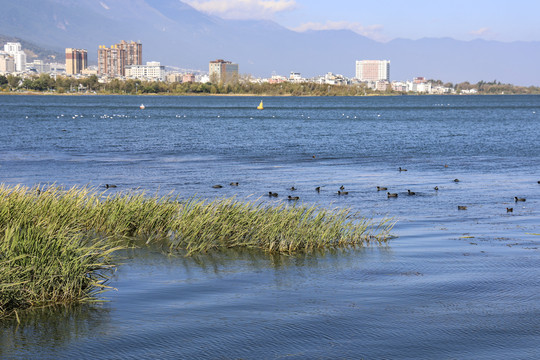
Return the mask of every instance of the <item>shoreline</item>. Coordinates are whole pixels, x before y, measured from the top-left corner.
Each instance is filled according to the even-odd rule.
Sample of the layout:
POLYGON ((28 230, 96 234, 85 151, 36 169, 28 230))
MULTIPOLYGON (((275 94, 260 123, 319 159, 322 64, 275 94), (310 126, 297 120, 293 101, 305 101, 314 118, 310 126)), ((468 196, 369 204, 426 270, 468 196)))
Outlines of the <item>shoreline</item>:
POLYGON ((196 93, 181 93, 183 94, 159 93, 131 94, 105 93, 66 93, 44 92, 35 91, 15 92, 0 92, 0 96, 7 96, 11 95, 20 96, 147 96, 152 97, 159 96, 182 97, 182 96, 189 97, 262 97, 326 97, 330 98, 337 97, 400 97, 435 96, 529 96, 540 95, 535 93, 527 94, 450 94, 425 94, 421 93, 409 94, 378 94, 356 95, 318 95, 314 94, 306 95, 280 94, 236 94, 232 93, 226 94, 196 93))

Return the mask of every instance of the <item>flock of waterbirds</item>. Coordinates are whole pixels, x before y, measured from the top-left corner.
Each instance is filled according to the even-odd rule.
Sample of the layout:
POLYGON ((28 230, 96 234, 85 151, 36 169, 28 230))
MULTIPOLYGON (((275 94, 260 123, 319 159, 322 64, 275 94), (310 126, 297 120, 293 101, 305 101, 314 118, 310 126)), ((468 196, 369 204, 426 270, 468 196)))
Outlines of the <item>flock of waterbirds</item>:
MULTIPOLYGON (((388 191, 388 187, 384 186, 376 186, 376 191, 387 191, 387 198, 396 198, 400 195, 397 193, 392 193, 388 191)), ((339 196, 344 196, 349 195, 349 191, 345 191, 345 187, 341 185, 336 193, 339 196)), ((292 201, 296 201, 300 200, 300 196, 287 195, 286 199, 292 201)), ((527 198, 514 196, 514 200, 516 203, 521 202, 525 202, 527 198)), ((276 198, 280 196, 277 192, 269 191, 267 195, 270 197, 276 198)), ((118 185, 110 184, 106 184, 103 186, 107 189, 112 188, 116 188, 118 185)), ((407 196, 413 196, 417 195, 416 192, 407 189, 407 196)), ((458 210, 467 210, 467 205, 458 205, 458 210)), ((317 186, 314 190, 319 194, 324 186, 317 186)), ((232 182, 228 185, 235 187, 239 187, 239 182, 232 182)), ((212 188, 217 189, 223 188, 223 185, 217 184, 212 186, 212 188)), ((399 172, 404 172, 408 171, 407 169, 400 167, 398 169, 399 172)), ((294 185, 287 190, 292 191, 296 191, 297 189, 294 185)), ((507 207, 506 210, 508 212, 513 212, 513 207, 507 207)), ((435 191, 439 191, 439 187, 437 185, 432 189, 435 191)), ((461 181, 456 178, 452 181, 457 183, 461 181)), ((446 168, 449 166, 445 163, 444 167, 446 168)), ((540 184, 540 179, 537 183, 540 184)))

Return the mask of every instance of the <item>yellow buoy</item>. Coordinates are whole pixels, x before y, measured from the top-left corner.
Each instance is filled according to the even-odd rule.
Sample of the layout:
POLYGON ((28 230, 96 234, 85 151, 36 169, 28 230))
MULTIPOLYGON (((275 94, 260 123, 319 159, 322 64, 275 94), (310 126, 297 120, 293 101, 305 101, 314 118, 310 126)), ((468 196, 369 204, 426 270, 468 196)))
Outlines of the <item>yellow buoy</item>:
POLYGON ((262 99, 258 107, 256 108, 259 110, 263 110, 264 109, 263 104, 263 102, 262 99))

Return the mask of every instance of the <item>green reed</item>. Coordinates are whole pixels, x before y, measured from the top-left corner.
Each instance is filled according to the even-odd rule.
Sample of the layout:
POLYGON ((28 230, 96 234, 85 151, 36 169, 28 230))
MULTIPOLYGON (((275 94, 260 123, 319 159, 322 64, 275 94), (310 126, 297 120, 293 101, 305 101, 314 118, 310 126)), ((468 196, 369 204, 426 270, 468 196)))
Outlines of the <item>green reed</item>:
POLYGON ((0 185, 0 315, 16 308, 89 300, 95 292, 107 288, 105 271, 112 268, 112 254, 120 243, 125 246, 133 239, 144 239, 147 244, 156 243, 165 244, 167 251, 190 255, 215 249, 244 247, 260 249, 272 253, 287 253, 308 252, 316 250, 386 242, 393 224, 387 220, 376 222, 364 218, 348 209, 326 209, 314 206, 280 204, 274 206, 266 205, 258 201, 246 202, 228 198, 209 201, 193 198, 182 200, 171 196, 151 197, 142 192, 119 193, 112 195, 88 187, 64 189, 56 186, 32 188, 0 185))

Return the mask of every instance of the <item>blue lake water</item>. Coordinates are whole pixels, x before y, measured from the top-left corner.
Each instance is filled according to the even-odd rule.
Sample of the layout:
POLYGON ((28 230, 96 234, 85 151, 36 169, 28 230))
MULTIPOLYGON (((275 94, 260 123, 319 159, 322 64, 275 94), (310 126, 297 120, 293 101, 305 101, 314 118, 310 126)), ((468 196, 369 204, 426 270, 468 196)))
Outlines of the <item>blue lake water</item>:
POLYGON ((330 207, 350 207, 378 220, 389 216, 397 220, 389 246, 290 257, 238 251, 201 255, 194 258, 172 257, 144 250, 126 254, 111 284, 119 290, 105 294, 106 304, 34 312, 18 325, 11 320, 0 324, 0 358, 96 358, 119 359, 164 358, 277 359, 281 358, 450 359, 540 359, 540 111, 540 96, 429 96, 316 98, 264 97, 265 111, 256 111, 260 97, 0 96, 0 183, 32 185, 51 183, 69 186, 116 184, 110 192, 141 189, 151 194, 174 193, 186 198, 194 195, 210 199, 223 196, 274 203, 290 194, 291 185, 304 203, 330 207), (391 200, 375 186, 386 186, 399 197, 391 200), (348 196, 336 195, 341 184, 350 192, 348 196), (281 194, 277 200, 265 197, 269 190, 281 194), (527 202, 514 202, 515 196, 527 198, 527 202), (466 211, 457 210, 458 205, 468 206, 466 211), (227 185, 238 180, 238 188, 227 185), (408 188, 418 195, 407 196, 408 188))

